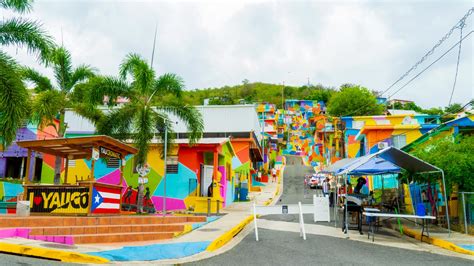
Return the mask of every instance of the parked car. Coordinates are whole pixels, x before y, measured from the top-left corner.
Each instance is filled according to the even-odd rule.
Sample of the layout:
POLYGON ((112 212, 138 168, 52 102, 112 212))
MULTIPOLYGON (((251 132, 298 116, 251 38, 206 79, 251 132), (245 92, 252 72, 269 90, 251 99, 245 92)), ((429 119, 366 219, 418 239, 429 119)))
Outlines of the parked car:
POLYGON ((312 175, 309 181, 309 187, 315 189, 322 189, 322 184, 324 180, 326 177, 323 175, 319 175, 315 174, 313 175, 312 175))

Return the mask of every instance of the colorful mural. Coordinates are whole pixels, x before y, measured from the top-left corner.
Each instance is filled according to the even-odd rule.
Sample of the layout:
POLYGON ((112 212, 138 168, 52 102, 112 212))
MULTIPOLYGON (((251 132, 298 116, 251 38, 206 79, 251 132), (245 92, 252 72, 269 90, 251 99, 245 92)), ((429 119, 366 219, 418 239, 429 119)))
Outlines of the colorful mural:
POLYGON ((374 153, 385 147, 392 146, 400 148, 412 142, 428 131, 438 126, 439 122, 439 116, 425 115, 393 115, 391 116, 367 116, 345 117, 341 118, 345 127, 344 139, 345 147, 345 157, 352 158, 374 153))
MULTIPOLYGON (((182 210, 191 208, 195 203, 194 197, 199 197, 200 182, 202 171, 200 167, 204 164, 214 165, 214 159, 206 161, 205 157, 217 155, 218 157, 216 169, 220 174, 218 193, 214 193, 213 197, 221 201, 223 207, 234 201, 234 182, 232 168, 232 164, 235 153, 228 139, 223 138, 214 143, 198 144, 193 146, 183 143, 176 144, 168 151, 168 158, 177 158, 176 171, 168 171, 166 175, 166 204, 167 210, 182 210)), ((164 174, 164 162, 161 156, 161 145, 155 144, 150 147, 148 162, 150 169, 148 176, 148 183, 144 185, 149 192, 149 201, 145 201, 145 207, 152 207, 157 210, 163 210, 163 200, 165 195, 163 178, 164 174)), ((106 184, 120 184, 120 171, 118 164, 114 165, 104 160, 97 160, 94 165, 95 178, 98 182, 106 184)), ((127 156, 124 168, 124 180, 122 192, 125 198, 127 189, 132 189, 132 193, 127 198, 129 204, 136 204, 136 192, 138 188, 138 177, 133 156, 127 156)), ((71 183, 87 179, 92 166, 90 160, 70 160, 69 167, 69 179, 71 183)), ((52 180, 53 172, 43 172, 42 183, 52 180)))
MULTIPOLYGON (((27 150, 16 145, 16 143, 14 143, 4 150, 0 149, 0 177, 4 177, 19 178, 25 176, 26 172, 26 168, 27 150)), ((17 135, 15 141, 26 140, 36 140, 56 138, 58 134, 53 126, 48 126, 44 128, 39 128, 31 123, 26 126, 17 130, 17 135)), ((38 154, 33 152, 31 157, 36 159, 31 161, 29 167, 29 171, 35 170, 34 180, 39 180, 42 171, 46 171, 51 170, 53 173, 55 156, 38 154)), ((56 125, 57 121, 55 121, 56 125)))

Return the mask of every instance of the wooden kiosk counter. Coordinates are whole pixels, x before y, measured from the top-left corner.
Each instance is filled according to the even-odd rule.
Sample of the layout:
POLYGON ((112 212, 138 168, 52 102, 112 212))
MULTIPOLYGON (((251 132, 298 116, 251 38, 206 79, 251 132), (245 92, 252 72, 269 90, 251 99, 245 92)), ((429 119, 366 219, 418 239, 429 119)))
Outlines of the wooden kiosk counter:
POLYGON ((30 180, 33 175, 27 167, 24 185, 24 198, 30 202, 30 211, 31 215, 91 215, 120 214, 122 198, 123 169, 125 162, 125 156, 131 154, 135 154, 137 149, 108 136, 93 136, 89 137, 65 138, 42 140, 18 141, 16 145, 28 149, 27 165, 29 165, 32 151, 55 155, 65 160, 64 180, 63 184, 30 184, 30 180), (94 176, 94 167, 95 161, 100 159, 107 160, 112 158, 118 159, 120 166, 120 183, 116 185, 106 184, 96 182, 94 176), (80 181, 73 184, 68 183, 68 161, 78 159, 91 159, 91 171, 88 180, 80 181))

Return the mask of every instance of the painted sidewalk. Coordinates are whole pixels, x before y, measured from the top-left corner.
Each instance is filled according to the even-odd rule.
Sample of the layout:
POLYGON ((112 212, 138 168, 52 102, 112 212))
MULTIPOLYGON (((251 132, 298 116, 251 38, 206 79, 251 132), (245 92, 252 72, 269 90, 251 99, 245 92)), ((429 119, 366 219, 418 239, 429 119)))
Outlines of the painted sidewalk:
MULTIPOLYGON (((437 226, 431 225, 429 227, 429 237, 423 236, 423 242, 431 244, 448 250, 463 254, 470 255, 474 258, 474 237, 470 235, 463 234, 455 231, 451 231, 449 235, 447 229, 437 226)), ((414 238, 421 241, 421 226, 417 226, 416 224, 407 222, 402 220, 403 232, 406 235, 414 238)), ((391 224, 392 229, 399 230, 398 224, 394 221, 392 221, 391 224)))
POLYGON ((104 263, 113 262, 142 263, 146 261, 169 263, 179 263, 196 260, 216 255, 214 251, 220 248, 228 242, 250 222, 251 208, 253 200, 260 205, 268 205, 275 202, 281 192, 280 184, 271 182, 262 187, 262 192, 254 192, 249 194, 250 202, 236 202, 220 211, 225 215, 218 217, 210 217, 206 223, 195 223, 181 234, 170 240, 160 241, 137 242, 124 245, 125 243, 77 245, 72 246, 56 244, 35 240, 16 237, 5 238, 0 240, 0 245, 5 251, 10 250, 17 254, 35 256, 63 261, 81 263, 104 263))

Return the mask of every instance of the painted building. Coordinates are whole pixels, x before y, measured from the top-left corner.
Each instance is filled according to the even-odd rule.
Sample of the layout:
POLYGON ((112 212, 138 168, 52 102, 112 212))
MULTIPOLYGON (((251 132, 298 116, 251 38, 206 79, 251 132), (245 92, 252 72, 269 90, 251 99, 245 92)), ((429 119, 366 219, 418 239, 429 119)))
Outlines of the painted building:
POLYGON ((263 132, 266 133, 272 137, 276 137, 277 131, 277 124, 276 113, 277 109, 275 104, 267 103, 262 103, 257 105, 257 108, 258 118, 264 125, 263 132))
MULTIPOLYGON (((8 177, 18 179, 23 178, 26 172, 26 167, 27 150, 16 145, 16 141, 27 140, 36 140, 56 138, 58 134, 53 126, 48 126, 44 128, 39 128, 33 124, 29 124, 24 127, 18 129, 15 141, 8 147, 4 150, 0 148, 0 178, 8 177)), ((32 172, 34 167, 35 173, 34 180, 39 180, 39 177, 44 168, 49 166, 54 168, 54 162, 55 158, 52 156, 44 156, 41 154, 37 154, 33 152, 31 156, 35 159, 31 161, 29 168, 32 172)))
MULTIPOLYGON (((175 117, 171 116, 176 134, 175 144, 170 150, 167 160, 167 198, 166 202, 169 210, 192 209, 198 212, 207 212, 207 202, 210 180, 214 180, 216 193, 212 193, 212 207, 214 211, 218 200, 221 208, 236 200, 236 187, 252 188, 252 181, 250 172, 263 158, 260 144, 261 136, 260 132, 261 128, 256 111, 255 105, 234 105, 230 106, 196 106, 197 110, 202 114, 204 125, 203 137, 196 145, 188 146, 187 129, 184 123, 175 117)), ((164 192, 164 163, 160 156, 161 144, 156 142, 151 144, 148 160, 150 168, 148 187, 152 196, 151 200, 156 210, 161 210, 164 192)), ((70 126, 67 131, 67 137, 94 134, 95 128, 91 123, 73 112, 69 111, 66 114, 66 121, 70 126)), ((96 170, 96 178, 99 182, 110 183, 115 183, 118 175, 113 165, 102 163, 96 170)), ((124 175, 128 186, 136 187, 138 180, 138 174, 135 169, 134 159, 130 155, 127 159, 124 175)), ((77 161, 75 166, 69 166, 70 171, 76 166, 76 175, 80 178, 89 171, 90 165, 87 161, 77 161)))
POLYGON ((419 115, 408 114, 408 115, 372 116, 341 117, 345 129, 344 138, 345 148, 345 157, 352 158, 374 153, 381 149, 390 146, 400 148, 412 142, 430 130, 438 126, 440 121, 438 116, 417 114, 419 115))
POLYGON ((427 132, 411 143, 408 144, 401 149, 408 152, 418 149, 427 147, 433 140, 439 139, 447 137, 454 137, 460 134, 474 134, 474 114, 463 114, 458 117, 452 120, 446 122, 431 130, 427 132))

